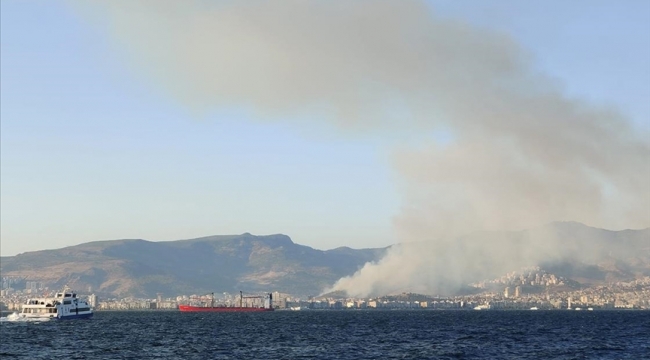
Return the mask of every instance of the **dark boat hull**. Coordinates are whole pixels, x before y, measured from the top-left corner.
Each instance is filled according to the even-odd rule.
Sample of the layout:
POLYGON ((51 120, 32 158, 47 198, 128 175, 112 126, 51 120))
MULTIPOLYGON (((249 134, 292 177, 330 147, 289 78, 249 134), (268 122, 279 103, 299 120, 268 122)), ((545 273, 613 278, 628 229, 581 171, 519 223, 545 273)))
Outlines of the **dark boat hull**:
POLYGON ((92 318, 93 314, 92 311, 91 313, 87 313, 81 314, 71 315, 63 316, 56 319, 63 320, 82 319, 87 319, 92 318))

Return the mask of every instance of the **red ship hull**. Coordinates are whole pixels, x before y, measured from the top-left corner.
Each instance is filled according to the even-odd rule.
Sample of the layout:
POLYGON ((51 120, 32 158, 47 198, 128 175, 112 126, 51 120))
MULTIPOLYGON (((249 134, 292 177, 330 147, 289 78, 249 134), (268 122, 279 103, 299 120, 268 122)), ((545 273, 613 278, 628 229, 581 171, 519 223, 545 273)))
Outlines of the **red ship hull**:
POLYGON ((273 311, 273 308, 268 308, 246 307, 201 307, 185 305, 179 305, 179 310, 182 312, 264 312, 273 311))

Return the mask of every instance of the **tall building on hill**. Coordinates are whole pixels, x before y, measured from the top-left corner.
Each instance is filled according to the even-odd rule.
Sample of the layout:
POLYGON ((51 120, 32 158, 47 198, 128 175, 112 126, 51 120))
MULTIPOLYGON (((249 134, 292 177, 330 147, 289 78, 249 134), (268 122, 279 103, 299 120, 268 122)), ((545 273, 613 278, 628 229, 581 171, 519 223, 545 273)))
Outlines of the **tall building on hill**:
POLYGON ((506 287, 504 291, 504 297, 507 298, 509 297, 510 289, 509 287, 506 287))
POLYGON ((26 290, 29 290, 30 293, 36 293, 40 287, 41 287, 39 282, 35 281, 27 281, 26 284, 26 290))
POLYGON ((98 304, 98 299, 97 295, 93 294, 92 293, 89 297, 89 305, 93 308, 97 308, 98 304))
POLYGON ((515 295, 514 293, 515 298, 519 298, 521 295, 521 288, 520 286, 516 286, 515 289, 515 295))

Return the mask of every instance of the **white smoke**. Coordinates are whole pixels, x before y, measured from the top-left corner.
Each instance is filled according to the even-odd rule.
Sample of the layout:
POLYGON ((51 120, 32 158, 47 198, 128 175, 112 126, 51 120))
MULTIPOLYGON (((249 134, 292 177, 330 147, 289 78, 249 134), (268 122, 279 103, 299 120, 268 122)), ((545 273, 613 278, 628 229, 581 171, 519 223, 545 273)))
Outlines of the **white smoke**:
MULTIPOLYGON (((377 264, 368 264, 354 276, 340 280, 334 287, 361 295, 403 289, 419 290, 436 289, 463 281, 468 275, 499 264, 489 246, 481 246, 479 252, 455 247, 451 238, 477 230, 521 229, 556 220, 573 220, 605 228, 646 227, 650 225, 650 144, 646 133, 637 133, 617 111, 566 98, 553 80, 532 70, 530 57, 509 37, 436 16, 423 1, 169 1, 154 1, 75 3, 76 8, 91 21, 106 25, 119 47, 127 50, 138 72, 198 113, 223 106, 249 106, 263 119, 279 118, 324 119, 350 132, 372 131, 378 136, 398 131, 409 134, 419 145, 394 150, 393 165, 402 177, 404 205, 395 222, 403 242, 417 241, 419 246, 399 247, 377 264), (436 142, 434 133, 444 130, 452 137, 448 145, 436 142)), ((509 257, 524 258, 528 253, 511 253, 509 257)), ((553 255, 553 248, 544 247, 544 253, 553 255)))

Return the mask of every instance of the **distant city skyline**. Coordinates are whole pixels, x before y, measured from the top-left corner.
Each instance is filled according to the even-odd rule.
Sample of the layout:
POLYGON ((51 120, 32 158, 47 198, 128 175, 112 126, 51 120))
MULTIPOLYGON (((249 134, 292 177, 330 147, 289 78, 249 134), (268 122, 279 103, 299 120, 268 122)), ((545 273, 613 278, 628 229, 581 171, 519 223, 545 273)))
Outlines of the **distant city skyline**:
MULTIPOLYGON (((132 50, 109 32, 108 20, 87 15, 83 6, 76 2, 3 0, 0 4, 0 140, 0 254, 9 256, 28 251, 57 248, 98 240, 138 238, 154 241, 183 239, 226 234, 287 234, 297 243, 324 250, 344 246, 357 248, 382 247, 401 241, 395 225, 401 212, 409 209, 404 191, 406 181, 390 167, 396 162, 393 149, 428 144, 409 130, 399 131, 359 131, 338 128, 335 123, 308 121, 319 116, 318 112, 303 114, 262 114, 250 104, 235 103, 197 111, 167 92, 164 84, 149 80, 130 59, 132 50)), ((637 132, 650 131, 650 2, 554 1, 541 3, 508 1, 486 3, 429 1, 431 14, 466 26, 504 34, 531 55, 534 69, 549 76, 569 99, 582 99, 596 107, 619 111, 637 132)), ((441 146, 456 140, 441 128, 428 139, 441 146)))

